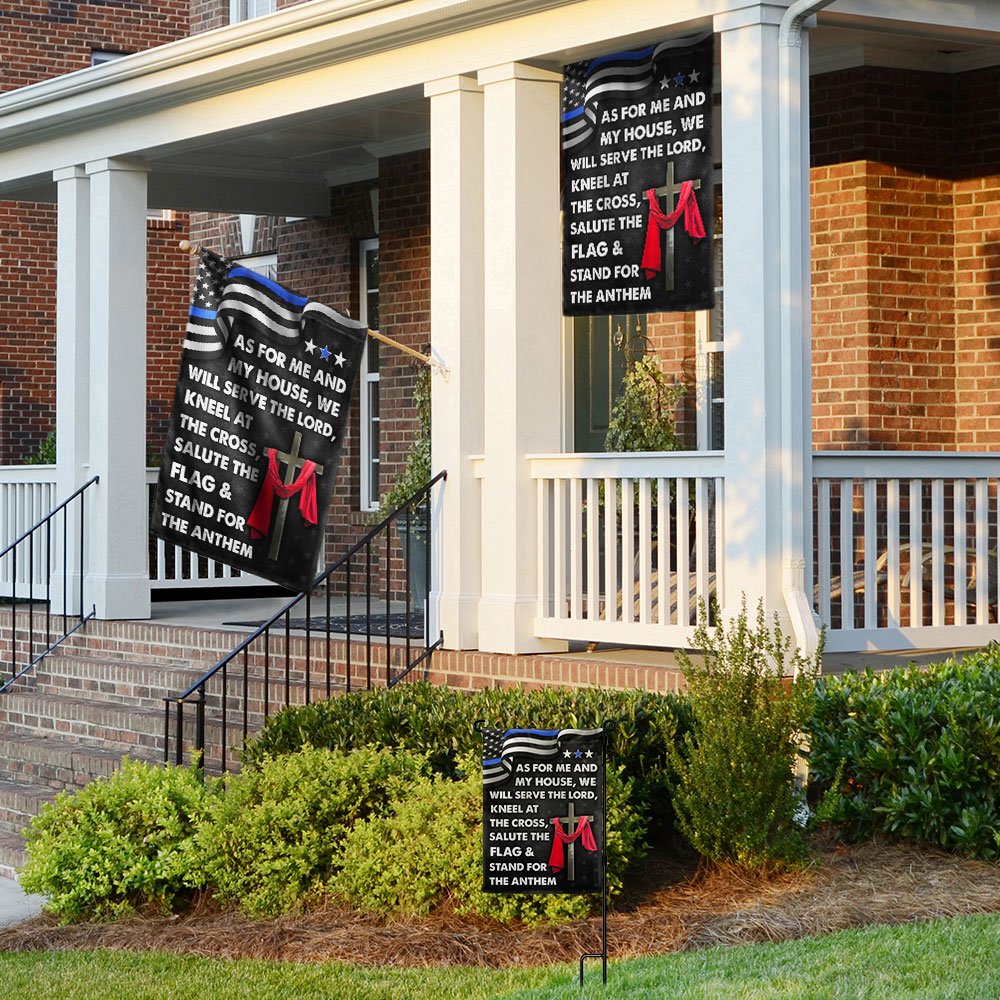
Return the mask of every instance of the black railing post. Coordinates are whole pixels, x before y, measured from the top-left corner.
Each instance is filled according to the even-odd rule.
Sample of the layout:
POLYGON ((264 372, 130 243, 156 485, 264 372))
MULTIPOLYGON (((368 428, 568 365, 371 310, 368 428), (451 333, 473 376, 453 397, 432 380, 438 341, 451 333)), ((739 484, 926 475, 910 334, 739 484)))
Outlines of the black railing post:
POLYGON ((183 764, 183 711, 184 703, 183 698, 178 698, 177 703, 176 736, 176 758, 175 762, 178 766, 183 764))
POLYGON ((326 679, 326 696, 329 700, 331 696, 331 631, 330 624, 331 602, 331 595, 330 580, 328 577, 325 582, 326 626, 326 646, 325 657, 326 679))
POLYGON ((80 514, 79 537, 80 541, 79 578, 79 616, 82 621, 85 613, 84 606, 84 543, 85 521, 85 493, 80 493, 80 514))
POLYGON ((223 662, 221 674, 221 682, 222 686, 221 699, 221 769, 224 774, 227 767, 227 737, 228 715, 228 693, 227 674, 229 659, 223 662))
POLYGON ((170 720, 170 705, 171 699, 168 697, 164 697, 164 764, 169 764, 169 742, 170 720))
POLYGON ((345 647, 345 668, 346 690, 349 694, 351 688, 352 660, 351 646, 351 589, 352 585, 351 574, 351 561, 349 556, 345 565, 346 576, 345 582, 346 600, 345 610, 346 622, 345 647))
POLYGON ((413 510, 412 506, 407 506, 405 510, 406 526, 406 541, 404 557, 404 569, 405 591, 404 611, 405 661, 408 666, 411 659, 410 636, 410 621, 412 597, 411 588, 411 560, 412 556, 413 510))
POLYGON ((308 706, 311 702, 311 596, 311 592, 307 590, 305 599, 306 609, 306 628, 305 657, 305 702, 308 706))
POLYGON ((426 555, 424 567, 424 645, 426 649, 431 646, 430 630, 430 604, 431 582, 431 565, 433 550, 431 527, 431 497, 428 492, 424 509, 424 521, 426 545, 426 555))
POLYGON ((206 688, 203 683, 198 690, 198 697, 195 703, 196 718, 195 723, 195 750, 198 755, 198 765, 203 771, 205 767, 205 742, 206 688))

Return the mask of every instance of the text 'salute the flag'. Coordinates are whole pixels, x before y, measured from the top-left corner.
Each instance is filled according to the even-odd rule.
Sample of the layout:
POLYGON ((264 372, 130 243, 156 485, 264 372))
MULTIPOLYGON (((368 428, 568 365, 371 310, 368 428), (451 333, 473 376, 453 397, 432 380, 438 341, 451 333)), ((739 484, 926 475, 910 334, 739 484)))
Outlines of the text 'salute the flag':
POLYGON ((366 337, 365 326, 232 261, 201 250, 177 388, 159 476, 151 528, 156 535, 216 561, 297 590, 309 590, 315 578, 323 539, 323 520, 330 500, 353 391, 366 337))

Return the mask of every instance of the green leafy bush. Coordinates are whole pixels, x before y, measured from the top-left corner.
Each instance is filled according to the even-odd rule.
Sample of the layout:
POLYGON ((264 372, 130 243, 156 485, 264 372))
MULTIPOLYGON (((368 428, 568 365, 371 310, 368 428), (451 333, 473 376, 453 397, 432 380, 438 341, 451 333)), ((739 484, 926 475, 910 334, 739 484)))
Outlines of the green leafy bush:
POLYGON ((714 862, 735 864, 745 868, 779 866, 802 858, 807 848, 803 830, 795 818, 802 805, 793 772, 799 737, 810 716, 814 676, 818 673, 821 650, 810 661, 791 651, 791 641, 783 635, 776 619, 769 629, 761 603, 751 623, 744 602, 735 620, 709 631, 705 606, 701 606, 694 644, 703 651, 698 661, 678 653, 686 677, 694 728, 671 753, 680 779, 674 801, 679 828, 698 852, 714 862), (798 674, 794 682, 781 677, 786 668, 798 674))
POLYGON ((189 895, 192 859, 187 849, 198 823, 206 816, 218 785, 202 783, 200 773, 190 768, 156 766, 126 759, 109 778, 98 778, 75 792, 63 791, 34 818, 26 831, 28 860, 20 879, 25 890, 48 896, 47 909, 65 923, 85 918, 113 920, 149 903, 173 909, 189 895))
POLYGON ((248 743, 241 757, 244 766, 259 767, 264 758, 296 752, 306 745, 346 751, 367 747, 389 747, 426 754, 433 771, 453 776, 459 754, 467 747, 476 715, 467 697, 453 690, 422 683, 399 684, 391 689, 360 691, 307 705, 287 708, 268 719, 259 735, 248 743))
POLYGON ((54 465, 56 462, 56 433, 54 429, 48 432, 44 438, 39 441, 36 452, 28 455, 22 459, 23 464, 32 465, 54 465))
POLYGON ((225 795, 215 802, 211 813, 197 831, 196 850, 199 860, 200 885, 212 888, 220 900, 237 904, 251 916, 269 916, 284 912, 322 892, 336 868, 342 839, 357 821, 388 811, 428 769, 423 757, 384 750, 364 749, 348 753, 308 747, 298 752, 261 761, 260 767, 230 778, 225 795))
POLYGON ((994 645, 960 662, 952 660, 922 669, 914 666, 878 673, 871 671, 821 679, 817 685, 815 708, 811 723, 811 791, 825 795, 825 817, 841 826, 843 833, 854 840, 880 833, 922 841, 983 858, 1000 857, 1000 646, 994 645))
MULTIPOLYGON (((383 914, 425 914, 448 901, 460 912, 472 912, 504 921, 521 920, 531 925, 546 921, 578 919, 591 913, 601 898, 595 895, 488 894, 482 892, 482 788, 478 776, 452 781, 438 777, 417 782, 406 797, 395 803, 391 815, 373 817, 357 825, 346 837, 339 870, 330 883, 331 891, 357 908, 383 914)), ((618 769, 608 769, 608 883, 611 896, 620 890, 625 869, 645 853, 644 820, 629 804, 630 788, 618 769)))
POLYGON ((475 724, 479 719, 492 727, 585 728, 609 721, 609 760, 622 766, 630 783, 634 806, 649 811, 654 829, 670 825, 672 818, 670 804, 673 782, 667 751, 690 727, 690 712, 683 698, 640 690, 495 688, 467 695, 425 683, 401 684, 390 690, 364 691, 282 711, 268 720, 259 736, 244 750, 243 763, 254 768, 265 756, 290 753, 307 744, 344 750, 367 746, 391 747, 426 754, 433 771, 452 778, 458 773, 458 757, 476 746, 475 724))

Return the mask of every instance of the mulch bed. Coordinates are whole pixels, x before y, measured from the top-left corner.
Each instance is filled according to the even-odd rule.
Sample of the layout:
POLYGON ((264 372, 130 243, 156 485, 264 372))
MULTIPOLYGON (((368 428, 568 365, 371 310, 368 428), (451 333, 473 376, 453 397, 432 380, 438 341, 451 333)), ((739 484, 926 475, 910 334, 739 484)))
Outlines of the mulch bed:
MULTIPOLYGON (((849 847, 825 846, 807 869, 770 878, 747 878, 728 871, 698 869, 689 858, 653 856, 628 879, 643 892, 624 897, 609 917, 609 955, 619 957, 796 938, 870 924, 887 924, 1000 911, 1000 867, 914 846, 871 843, 849 847)), ((432 917, 385 921, 333 906, 272 920, 250 920, 205 900, 181 916, 139 916, 113 924, 80 924, 61 928, 45 915, 4 931, 0 951, 95 949, 153 950, 198 956, 303 961, 337 960, 372 966, 466 965, 471 966, 529 965, 576 961, 582 953, 600 949, 600 918, 536 930, 442 912, 432 917)))

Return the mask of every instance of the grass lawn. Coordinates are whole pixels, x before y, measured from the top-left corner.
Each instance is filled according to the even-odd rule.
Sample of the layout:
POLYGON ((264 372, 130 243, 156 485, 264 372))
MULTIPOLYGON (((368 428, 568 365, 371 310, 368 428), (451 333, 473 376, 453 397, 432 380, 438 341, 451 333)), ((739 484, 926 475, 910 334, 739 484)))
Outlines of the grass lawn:
POLYGON ((578 990, 575 970, 565 966, 520 970, 435 969, 366 969, 334 964, 310 965, 107 952, 55 952, 0 954, 0 985, 3 997, 24 1000, 215 1000, 436 1000, 541 1000, 547 998, 605 997, 609 1000, 701 1000, 824 1000, 864 998, 883 1000, 992 1000, 1000 996, 1000 964, 994 960, 1000 946, 1000 917, 967 917, 915 925, 863 929, 779 944, 708 950, 611 963, 608 988, 600 986, 600 962, 588 964, 586 990, 578 990))

